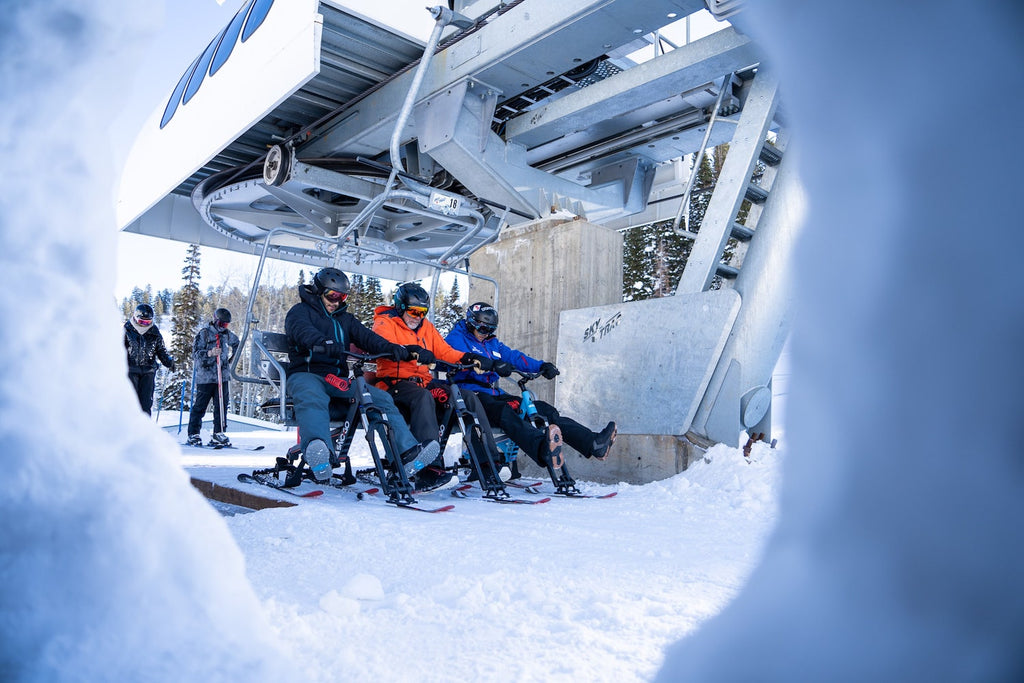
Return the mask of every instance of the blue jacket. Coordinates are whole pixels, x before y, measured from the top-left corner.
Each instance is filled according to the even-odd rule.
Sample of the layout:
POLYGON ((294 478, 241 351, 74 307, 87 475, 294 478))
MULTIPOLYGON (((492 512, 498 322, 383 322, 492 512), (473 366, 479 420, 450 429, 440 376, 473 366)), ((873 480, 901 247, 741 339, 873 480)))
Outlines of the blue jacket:
MULTIPOLYGON (((464 319, 458 322, 445 339, 450 346, 460 351, 471 352, 496 360, 508 362, 515 368, 523 372, 534 373, 539 371, 542 361, 530 357, 520 351, 506 346, 494 334, 480 342, 469 329, 464 319)), ((462 387, 473 391, 495 395, 506 393, 497 387, 499 376, 494 372, 479 373, 471 370, 457 372, 451 379, 462 387)))

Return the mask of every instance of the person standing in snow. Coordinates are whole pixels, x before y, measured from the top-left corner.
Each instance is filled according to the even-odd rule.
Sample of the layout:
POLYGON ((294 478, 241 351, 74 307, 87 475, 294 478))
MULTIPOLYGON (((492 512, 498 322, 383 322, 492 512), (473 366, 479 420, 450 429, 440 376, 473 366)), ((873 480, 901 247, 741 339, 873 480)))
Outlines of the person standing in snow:
POLYGON ((211 401, 213 401, 213 433, 208 446, 225 447, 231 446, 222 417, 226 415, 226 399, 229 395, 228 369, 241 340, 228 329, 231 322, 231 312, 225 308, 217 308, 211 321, 197 333, 193 343, 192 352, 195 370, 195 384, 194 401, 190 411, 188 429, 188 446, 203 446, 200 435, 203 418, 211 401))
POLYGON ((155 377, 158 357, 163 365, 173 372, 175 368, 175 363, 166 350, 162 336, 158 328, 154 323, 154 309, 148 304, 139 304, 133 314, 124 324, 124 343, 127 355, 128 376, 136 392, 141 409, 148 415, 151 415, 155 384, 155 377))
MULTIPOLYGON (((417 283, 405 283, 400 285, 394 295, 392 306, 383 305, 376 308, 373 329, 385 339, 404 345, 413 352, 415 359, 406 362, 380 361, 377 367, 378 387, 387 390, 398 406, 409 412, 411 429, 418 438, 438 437, 440 432, 439 417, 450 398, 448 384, 432 378, 429 367, 435 359, 454 364, 476 364, 488 371, 492 364, 486 356, 455 350, 444 341, 434 326, 426 317, 429 307, 429 294, 417 283)), ((428 463, 417 475, 416 488, 423 490, 440 488, 452 481, 452 475, 446 471, 440 454, 436 463, 428 463)), ((480 423, 485 442, 482 446, 496 455, 497 451, 486 415, 472 393, 464 396, 467 409, 474 414, 480 423)))
MULTIPOLYGON (((476 395, 492 423, 496 424, 527 454, 543 468, 548 435, 518 415, 519 397, 511 395, 498 388, 498 377, 509 377, 514 369, 527 373, 538 373, 551 380, 561 372, 553 363, 540 361, 502 343, 495 334, 498 326, 498 312, 489 303, 477 302, 468 308, 464 319, 459 321, 445 339, 453 348, 485 356, 493 361, 492 371, 483 373, 472 370, 461 371, 451 379, 463 388, 476 395)), ((554 406, 542 401, 534 400, 537 411, 552 426, 559 429, 566 443, 586 458, 606 459, 617 433, 615 421, 609 422, 601 432, 595 432, 572 419, 561 415, 554 406)))
MULTIPOLYGON (((373 332, 346 310, 350 285, 348 277, 339 269, 326 267, 314 276, 312 284, 299 286, 300 301, 288 311, 285 321, 285 331, 290 346, 288 367, 286 372, 288 392, 293 400, 303 457, 317 481, 327 481, 338 464, 330 435, 329 401, 332 397, 353 398, 355 389, 344 391, 326 381, 328 374, 348 378, 347 352, 351 343, 371 354, 389 353, 397 361, 409 361, 410 353, 405 347, 389 342, 373 332)), ((418 442, 388 393, 368 385, 371 399, 388 417, 393 445, 403 463, 411 463, 424 458, 431 462, 439 452, 436 433, 418 442)))

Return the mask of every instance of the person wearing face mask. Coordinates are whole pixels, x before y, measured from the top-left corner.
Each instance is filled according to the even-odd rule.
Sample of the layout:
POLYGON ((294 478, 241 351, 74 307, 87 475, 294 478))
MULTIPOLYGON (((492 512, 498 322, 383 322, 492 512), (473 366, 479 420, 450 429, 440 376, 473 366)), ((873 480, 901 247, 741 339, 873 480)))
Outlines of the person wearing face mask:
POLYGON ((141 408, 147 415, 151 414, 155 384, 155 378, 157 366, 157 358, 166 367, 173 372, 175 368, 175 363, 166 350, 162 336, 154 320, 154 309, 148 304, 140 304, 135 309, 132 316, 124 323, 124 341, 127 357, 129 379, 136 393, 141 408))

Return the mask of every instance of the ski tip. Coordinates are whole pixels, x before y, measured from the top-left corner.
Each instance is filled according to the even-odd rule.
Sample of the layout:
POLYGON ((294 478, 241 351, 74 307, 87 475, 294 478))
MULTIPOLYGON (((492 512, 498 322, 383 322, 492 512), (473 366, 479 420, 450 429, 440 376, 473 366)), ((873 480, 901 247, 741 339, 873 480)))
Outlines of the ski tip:
POLYGON ((237 475, 237 481, 244 483, 249 483, 252 479, 251 475, 245 473, 241 473, 237 475))
POLYGON ((265 447, 263 444, 252 449, 254 451, 259 451, 264 449, 265 447))
POLYGON ((600 499, 604 499, 611 498, 617 495, 618 493, 617 491, 606 494, 595 496, 596 497, 600 499))
POLYGON ((436 513, 449 511, 454 509, 456 507, 453 505, 448 505, 430 510, 432 512, 436 513))
POLYGON ((307 492, 299 494, 300 497, 309 498, 317 497, 323 495, 324 491, 319 489, 318 489, 307 492))

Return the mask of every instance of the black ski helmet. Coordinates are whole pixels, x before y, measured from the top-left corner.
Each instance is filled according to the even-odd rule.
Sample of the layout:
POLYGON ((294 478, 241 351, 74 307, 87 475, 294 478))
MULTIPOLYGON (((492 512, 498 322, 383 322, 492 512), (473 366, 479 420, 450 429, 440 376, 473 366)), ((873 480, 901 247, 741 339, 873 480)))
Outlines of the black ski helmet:
POLYGON ((414 282, 400 284, 393 297, 394 307, 400 312, 405 312, 410 306, 421 306, 429 309, 429 295, 423 287, 414 282))
POLYGON ((485 302, 478 302, 469 306, 466 313, 466 318, 467 326, 472 330, 478 330, 484 334, 493 334, 498 326, 498 312, 489 304, 485 302))
POLYGON ((314 289, 316 290, 316 294, 321 295, 327 290, 331 290, 340 292, 346 295, 350 293, 350 284, 347 275, 339 269, 331 267, 325 267, 316 274, 313 279, 314 289))
POLYGON ((149 325, 155 317, 154 310, 151 305, 143 303, 138 305, 135 309, 134 314, 134 319, 136 323, 149 325))
POLYGON ((217 308, 214 313, 214 318, 216 322, 225 323, 230 323, 232 319, 231 313, 228 309, 224 308, 217 308))

